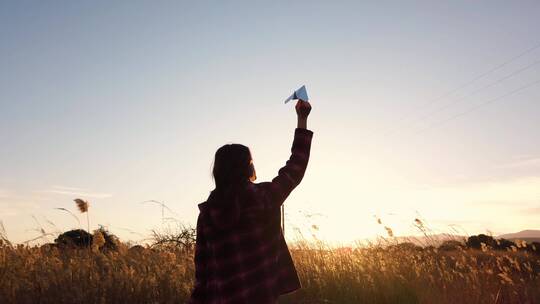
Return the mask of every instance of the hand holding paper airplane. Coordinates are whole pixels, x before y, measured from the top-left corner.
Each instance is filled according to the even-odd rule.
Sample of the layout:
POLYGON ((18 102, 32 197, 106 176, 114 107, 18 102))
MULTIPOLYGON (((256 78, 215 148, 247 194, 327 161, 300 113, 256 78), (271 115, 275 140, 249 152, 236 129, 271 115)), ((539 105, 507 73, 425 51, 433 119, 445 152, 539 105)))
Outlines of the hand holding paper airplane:
POLYGON ((293 92, 293 94, 285 100, 285 104, 292 100, 296 100, 309 101, 309 98, 304 84, 302 87, 293 92))
POLYGON ((298 100, 298 101, 295 107, 296 112, 299 119, 300 120, 307 120, 307 118, 309 115, 311 111, 311 106, 309 102, 301 100, 298 100))

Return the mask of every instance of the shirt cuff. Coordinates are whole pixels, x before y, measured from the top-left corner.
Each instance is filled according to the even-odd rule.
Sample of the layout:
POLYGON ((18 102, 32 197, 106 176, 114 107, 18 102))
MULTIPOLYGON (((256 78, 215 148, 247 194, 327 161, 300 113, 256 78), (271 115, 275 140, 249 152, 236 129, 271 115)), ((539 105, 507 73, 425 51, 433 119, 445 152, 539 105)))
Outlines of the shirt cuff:
POLYGON ((296 128, 295 131, 295 136, 301 135, 299 136, 305 136, 312 137, 313 135, 313 131, 307 129, 301 128, 296 128))

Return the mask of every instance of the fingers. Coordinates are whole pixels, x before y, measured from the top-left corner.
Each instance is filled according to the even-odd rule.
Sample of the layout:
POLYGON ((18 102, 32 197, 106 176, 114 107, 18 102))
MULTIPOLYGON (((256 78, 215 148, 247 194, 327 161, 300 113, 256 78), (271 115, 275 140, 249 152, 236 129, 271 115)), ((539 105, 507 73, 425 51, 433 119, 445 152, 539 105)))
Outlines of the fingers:
POLYGON ((311 106, 309 102, 301 100, 298 100, 298 101, 295 108, 296 108, 296 112, 299 117, 303 118, 307 118, 311 110, 311 106))
POLYGON ((296 107, 303 106, 307 105, 310 106, 310 103, 308 101, 304 101, 300 99, 298 99, 296 106, 296 107))
POLYGON ((298 100, 297 105, 296 103, 296 108, 303 107, 307 107, 311 108, 311 106, 309 102, 308 101, 298 100))
POLYGON ((302 107, 303 103, 303 101, 299 99, 296 104, 295 107, 297 111, 302 107))
POLYGON ((307 101, 299 100, 297 104, 297 106, 298 108, 311 109, 311 106, 309 102, 307 101))

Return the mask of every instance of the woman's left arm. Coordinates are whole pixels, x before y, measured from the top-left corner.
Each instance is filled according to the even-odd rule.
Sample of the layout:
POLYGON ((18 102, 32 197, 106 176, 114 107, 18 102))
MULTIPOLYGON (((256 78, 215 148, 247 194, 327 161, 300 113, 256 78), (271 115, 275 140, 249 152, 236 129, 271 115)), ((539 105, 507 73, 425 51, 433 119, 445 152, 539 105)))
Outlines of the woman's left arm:
POLYGON ((207 285, 208 277, 207 273, 208 261, 208 249, 206 245, 206 241, 204 236, 200 218, 200 214, 197 223, 197 228, 195 252, 194 260, 195 268, 195 282, 193 290, 189 304, 206 303, 206 298, 208 294, 207 285))

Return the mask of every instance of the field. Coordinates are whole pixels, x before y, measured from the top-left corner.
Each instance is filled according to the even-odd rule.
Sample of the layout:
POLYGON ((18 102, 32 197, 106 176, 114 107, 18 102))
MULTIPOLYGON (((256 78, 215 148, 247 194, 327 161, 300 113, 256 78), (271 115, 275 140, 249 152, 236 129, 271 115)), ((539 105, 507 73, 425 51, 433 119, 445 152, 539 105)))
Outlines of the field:
MULTIPOLYGON (((484 246, 480 250, 466 249, 462 247, 439 249, 431 246, 422 248, 409 244, 383 246, 379 245, 357 248, 327 249, 324 244, 295 245, 291 250, 303 287, 300 291, 282 298, 279 303, 540 303, 540 256, 514 247, 508 251, 492 250, 484 246)), ((124 243, 114 250, 105 250, 103 238, 95 238, 92 248, 78 249, 61 248, 54 246, 35 246, 11 245, 4 241, 0 247, 0 303, 185 303, 193 282, 194 272, 192 258, 192 250, 188 247, 168 246, 128 248, 124 243)))

